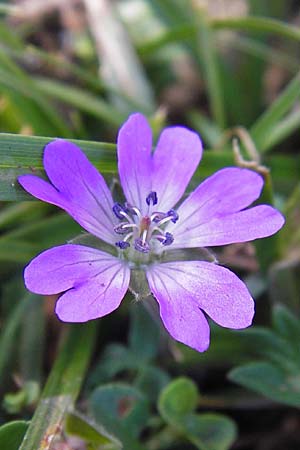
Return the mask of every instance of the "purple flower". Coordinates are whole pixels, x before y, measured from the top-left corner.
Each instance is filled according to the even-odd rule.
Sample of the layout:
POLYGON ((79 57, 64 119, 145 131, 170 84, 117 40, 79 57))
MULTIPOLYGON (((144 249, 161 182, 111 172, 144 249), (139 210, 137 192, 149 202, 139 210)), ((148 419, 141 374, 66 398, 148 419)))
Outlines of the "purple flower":
POLYGON ((118 137, 118 163, 120 179, 126 199, 125 203, 115 203, 103 178, 77 146, 64 140, 55 140, 46 146, 44 152, 44 167, 50 182, 33 175, 21 175, 18 180, 25 190, 39 199, 61 207, 91 234, 108 244, 109 252, 83 245, 69 244, 58 246, 41 253, 26 267, 24 275, 26 286, 30 291, 45 295, 63 293, 56 303, 56 313, 63 322, 83 322, 109 314, 119 306, 129 286, 131 268, 144 271, 151 291, 159 304, 162 321, 173 338, 199 351, 207 350, 209 343, 209 326, 203 311, 221 326, 236 329, 247 327, 251 324, 254 312, 254 303, 245 285, 229 270, 212 262, 201 260, 183 260, 178 256, 187 249, 243 242, 272 235, 282 227, 284 219, 278 211, 265 204, 246 209, 260 194, 263 184, 262 176, 248 169, 232 167, 220 170, 200 184, 181 204, 177 205, 201 159, 202 145, 198 135, 183 127, 170 127, 163 130, 153 155, 151 130, 147 121, 141 114, 133 114, 121 128, 118 137))

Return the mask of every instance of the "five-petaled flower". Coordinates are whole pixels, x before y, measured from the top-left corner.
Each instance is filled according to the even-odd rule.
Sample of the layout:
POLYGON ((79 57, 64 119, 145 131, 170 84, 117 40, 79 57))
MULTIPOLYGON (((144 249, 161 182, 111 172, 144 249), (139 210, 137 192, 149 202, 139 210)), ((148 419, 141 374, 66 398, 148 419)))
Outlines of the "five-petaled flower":
POLYGON ((63 293, 56 303, 56 313, 63 322, 83 322, 109 314, 119 306, 129 286, 131 269, 139 269, 145 273, 151 291, 159 305, 161 318, 166 328, 173 338, 199 351, 207 350, 209 343, 209 326, 204 312, 221 326, 236 329, 247 327, 251 324, 254 312, 254 302, 244 283, 229 270, 215 263, 190 256, 190 260, 175 260, 180 249, 190 249, 243 242, 272 235, 282 227, 284 219, 277 210, 265 204, 245 209, 259 197, 264 181, 259 174, 244 168, 231 167, 220 170, 205 180, 178 206, 180 200, 202 156, 202 144, 197 134, 185 127, 169 127, 162 132, 154 153, 152 153, 152 134, 147 120, 139 113, 130 116, 119 132, 117 145, 119 175, 125 198, 124 203, 115 203, 102 176, 91 164, 81 150, 72 143, 62 140, 55 140, 46 146, 44 152, 44 167, 50 182, 33 175, 19 176, 19 182, 25 190, 39 199, 61 207, 86 230, 109 245, 109 252, 78 244, 61 245, 45 251, 32 260, 24 272, 25 284, 30 291, 45 295, 63 293))

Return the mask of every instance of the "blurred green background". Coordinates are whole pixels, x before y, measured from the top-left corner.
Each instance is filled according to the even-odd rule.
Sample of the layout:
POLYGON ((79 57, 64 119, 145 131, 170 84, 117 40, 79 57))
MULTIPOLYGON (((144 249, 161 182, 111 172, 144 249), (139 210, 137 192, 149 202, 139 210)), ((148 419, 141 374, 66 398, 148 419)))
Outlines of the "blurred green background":
POLYGON ((300 3, 296 0, 63 0, 17 0, 0 3, 0 323, 0 381, 2 401, 0 411, 0 448, 7 450, 67 449, 186 450, 197 448, 204 450, 291 450, 300 448, 300 285, 299 281, 300 235, 300 3), (130 294, 118 312, 96 322, 70 326, 59 323, 53 311, 55 298, 40 298, 25 291, 21 273, 29 260, 45 248, 68 241, 81 232, 79 226, 57 208, 35 201, 19 187, 15 177, 22 173, 43 174, 42 159, 43 146, 54 136, 77 140, 90 159, 111 183, 116 177, 115 139, 118 128, 132 111, 141 111, 149 117, 155 137, 168 124, 184 124, 200 133, 205 147, 203 159, 191 183, 190 189, 216 170, 229 165, 246 166, 265 174, 265 188, 260 201, 273 204, 286 215, 286 227, 275 236, 252 244, 237 244, 218 249, 218 260, 236 272, 246 283, 256 301, 255 325, 249 330, 235 332, 212 325, 211 348, 202 355, 170 340, 141 303, 133 303, 130 294))

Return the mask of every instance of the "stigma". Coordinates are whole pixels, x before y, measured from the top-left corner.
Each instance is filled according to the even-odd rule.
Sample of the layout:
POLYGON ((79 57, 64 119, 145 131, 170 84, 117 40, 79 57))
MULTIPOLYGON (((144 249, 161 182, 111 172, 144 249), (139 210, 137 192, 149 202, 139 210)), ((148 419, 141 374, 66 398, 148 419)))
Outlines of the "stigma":
POLYGON ((148 206, 148 210, 146 215, 142 215, 141 211, 136 207, 127 203, 115 203, 112 208, 113 212, 120 221, 114 228, 115 233, 122 236, 122 240, 117 241, 115 244, 120 250, 125 250, 131 247, 138 252, 143 253, 148 253, 157 248, 157 245, 168 246, 172 244, 174 240, 173 235, 169 232, 165 232, 164 228, 169 221, 176 223, 179 217, 176 211, 172 209, 166 212, 155 211, 154 207, 158 202, 157 192, 151 191, 147 196, 145 201, 148 206))

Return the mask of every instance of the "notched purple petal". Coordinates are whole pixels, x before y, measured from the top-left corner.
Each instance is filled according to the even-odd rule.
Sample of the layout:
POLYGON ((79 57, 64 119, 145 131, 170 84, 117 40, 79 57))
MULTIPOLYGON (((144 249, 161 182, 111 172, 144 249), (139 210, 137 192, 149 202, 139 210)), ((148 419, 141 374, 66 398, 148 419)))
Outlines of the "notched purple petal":
POLYGON ((117 223, 112 211, 113 202, 111 194, 102 176, 77 146, 70 142, 60 139, 56 139, 45 146, 43 159, 45 170, 52 184, 32 175, 26 175, 19 177, 19 181, 23 188, 39 199, 56 205, 63 209, 69 214, 84 228, 89 232, 109 243, 113 244, 114 240, 113 226, 117 223))
POLYGON ((119 261, 117 265, 103 266, 99 272, 95 277, 88 279, 85 283, 75 286, 60 297, 57 301, 55 311, 60 320, 67 322, 84 322, 102 317, 117 309, 125 295, 129 285, 130 275, 130 271, 127 265, 119 261))
POLYGON ((202 154, 202 144, 198 135, 194 132, 184 127, 177 126, 164 129, 160 137, 155 151, 153 157, 152 189, 157 192, 159 210, 166 211, 172 208, 181 198, 186 188, 200 161, 202 154))
POLYGON ((209 342, 208 326, 200 310, 204 311, 217 323, 222 326, 234 329, 244 328, 251 325, 254 313, 254 302, 249 292, 243 282, 227 269, 212 263, 201 261, 180 261, 163 263, 159 265, 152 265, 147 271, 147 276, 150 288, 159 304, 163 322, 170 333, 174 338, 200 351, 204 351, 207 347, 209 342))
POLYGON ((217 218, 214 218, 208 222, 193 226, 187 222, 182 226, 174 231, 176 239, 173 247, 201 247, 225 245, 233 243, 245 242, 270 236, 274 234, 280 230, 284 224, 285 220, 283 216, 279 211, 272 207, 267 205, 260 205, 252 208, 217 218))
POLYGON ((142 114, 137 113, 131 115, 123 125, 119 131, 117 143, 118 155, 118 164, 120 180, 123 190, 128 202, 142 211, 146 211, 147 205, 145 201, 148 195, 152 190, 151 184, 152 164, 151 152, 152 150, 152 131, 147 120, 142 114))

